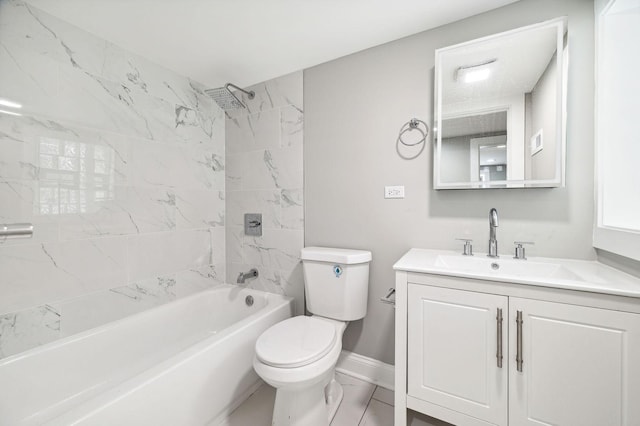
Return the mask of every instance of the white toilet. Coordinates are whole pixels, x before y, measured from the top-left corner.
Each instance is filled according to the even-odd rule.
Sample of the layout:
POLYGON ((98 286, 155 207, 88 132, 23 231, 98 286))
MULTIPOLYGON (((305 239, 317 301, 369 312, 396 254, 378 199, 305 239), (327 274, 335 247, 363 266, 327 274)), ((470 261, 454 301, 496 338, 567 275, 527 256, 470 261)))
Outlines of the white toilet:
POLYGON ((343 397, 342 387, 334 378, 335 366, 342 348, 342 337, 348 321, 358 320, 366 315, 367 305, 370 251, 315 247, 308 247, 301 250, 305 284, 305 296, 308 309, 314 316, 295 316, 268 328, 257 340, 253 365, 256 372, 264 381, 277 389, 272 426, 327 426, 331 421, 343 397))

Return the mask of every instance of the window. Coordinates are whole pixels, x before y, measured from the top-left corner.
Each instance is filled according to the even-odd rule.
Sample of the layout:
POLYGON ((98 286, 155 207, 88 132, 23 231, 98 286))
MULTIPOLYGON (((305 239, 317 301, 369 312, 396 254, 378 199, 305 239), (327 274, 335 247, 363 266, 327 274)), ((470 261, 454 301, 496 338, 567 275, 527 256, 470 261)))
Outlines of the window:
POLYGON ((640 121, 637 116, 640 106, 640 53, 633 41, 640 40, 640 3, 636 0, 596 0, 596 111, 597 213, 594 234, 594 246, 612 252, 640 261, 640 121))
POLYGON ((52 138, 42 137, 39 143, 39 163, 40 169, 38 214, 45 215, 70 214, 82 214, 94 212, 96 206, 114 198, 114 151, 110 147, 52 138))

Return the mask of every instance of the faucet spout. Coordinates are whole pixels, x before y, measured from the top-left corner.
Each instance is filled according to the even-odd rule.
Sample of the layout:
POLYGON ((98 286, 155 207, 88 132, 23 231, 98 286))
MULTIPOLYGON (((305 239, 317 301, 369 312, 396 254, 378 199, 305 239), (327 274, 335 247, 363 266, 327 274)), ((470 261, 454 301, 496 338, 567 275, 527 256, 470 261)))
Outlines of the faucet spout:
POLYGON ((240 271, 239 275, 237 279, 237 283, 242 284, 244 284, 246 279, 249 278, 258 277, 259 274, 257 269, 253 268, 251 270, 245 273, 241 272, 240 271))
POLYGON ((496 209, 492 208, 489 213, 489 242, 488 257, 494 258, 498 258, 498 245, 497 240, 496 229, 498 226, 498 214, 496 209))
POLYGON ((492 208, 489 213, 489 219, 491 228, 492 227, 498 227, 498 214, 496 209, 494 208, 492 208))

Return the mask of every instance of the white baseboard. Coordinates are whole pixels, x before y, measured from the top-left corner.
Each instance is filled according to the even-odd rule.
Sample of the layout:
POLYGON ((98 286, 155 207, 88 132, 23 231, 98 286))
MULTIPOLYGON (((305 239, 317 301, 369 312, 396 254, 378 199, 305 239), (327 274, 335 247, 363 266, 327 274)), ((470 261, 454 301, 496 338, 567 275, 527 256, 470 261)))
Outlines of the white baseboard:
POLYGON ((374 359, 351 352, 342 350, 336 366, 336 371, 380 386, 390 390, 394 390, 394 366, 374 359))

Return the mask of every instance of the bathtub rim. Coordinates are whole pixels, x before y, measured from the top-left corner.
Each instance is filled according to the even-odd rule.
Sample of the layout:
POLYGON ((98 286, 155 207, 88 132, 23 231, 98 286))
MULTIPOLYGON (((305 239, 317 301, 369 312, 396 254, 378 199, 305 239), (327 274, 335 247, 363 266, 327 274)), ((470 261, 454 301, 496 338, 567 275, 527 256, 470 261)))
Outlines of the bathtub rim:
MULTIPOLYGON (((210 336, 180 351, 119 383, 105 389, 91 398, 84 400, 62 413, 44 418, 44 424, 55 426, 65 424, 69 421, 73 421, 72 424, 85 421, 95 414, 107 407, 118 402, 165 375, 169 374, 200 355, 213 345, 223 345, 225 340, 232 339, 239 330, 250 327, 262 321, 264 317, 275 314, 279 309, 288 309, 289 317, 294 315, 294 298, 264 291, 242 288, 242 290, 255 291, 267 294, 269 299, 277 301, 270 310, 264 308, 257 311, 217 333, 210 336)), ((262 382, 261 377, 257 376, 258 381, 207 423, 207 426, 213 425, 230 414, 229 409, 236 408, 259 387, 262 382)))
MULTIPOLYGON (((223 283, 216 285, 206 289, 171 301, 100 325, 29 349, 0 359, 0 368, 19 361, 24 358, 36 355, 43 352, 96 335, 104 333, 119 326, 124 323, 136 319, 141 319, 156 313, 160 309, 178 303, 186 303, 187 301, 201 297, 205 293, 212 293, 224 289, 252 292, 264 294, 268 301, 273 300, 289 301, 293 303, 293 297, 283 295, 245 287, 240 287, 236 285, 223 283)), ((226 330, 234 327, 238 324, 259 313, 262 309, 223 329, 214 335, 221 335, 226 330)), ((175 356, 181 351, 168 358, 175 356)), ((197 346, 200 342, 193 344, 197 346)))

